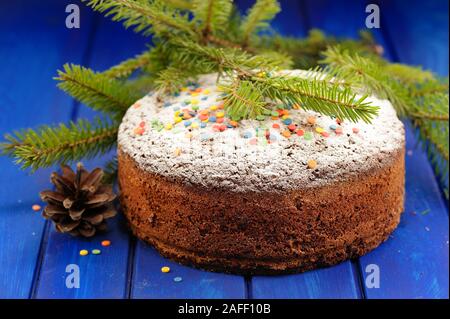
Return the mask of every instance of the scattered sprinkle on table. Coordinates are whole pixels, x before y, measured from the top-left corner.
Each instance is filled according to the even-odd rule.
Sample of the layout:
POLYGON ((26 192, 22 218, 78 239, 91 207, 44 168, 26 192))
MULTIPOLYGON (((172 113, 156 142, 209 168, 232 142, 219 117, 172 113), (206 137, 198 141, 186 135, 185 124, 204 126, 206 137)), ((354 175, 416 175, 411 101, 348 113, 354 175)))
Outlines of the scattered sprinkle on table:
POLYGON ((84 250, 80 250, 79 255, 81 256, 85 256, 89 254, 88 250, 82 249, 84 250))
POLYGON ((108 240, 103 240, 101 243, 102 246, 105 247, 112 245, 110 244, 112 243, 108 240))
POLYGON ((307 163, 308 167, 308 168, 313 169, 317 167, 317 163, 316 161, 311 159, 310 161, 309 159, 307 163))
POLYGON ((33 204, 35 205, 32 205, 32 210, 35 211, 40 211, 41 210, 41 206, 37 204, 33 204))
POLYGON ((182 281, 182 277, 174 277, 173 281, 176 282, 181 282, 182 281))
POLYGON ((166 266, 164 266, 161 268, 161 272, 164 273, 169 273, 170 271, 170 267, 166 266))
POLYGON ((101 254, 101 250, 97 249, 94 249, 91 251, 93 255, 97 255, 101 254))

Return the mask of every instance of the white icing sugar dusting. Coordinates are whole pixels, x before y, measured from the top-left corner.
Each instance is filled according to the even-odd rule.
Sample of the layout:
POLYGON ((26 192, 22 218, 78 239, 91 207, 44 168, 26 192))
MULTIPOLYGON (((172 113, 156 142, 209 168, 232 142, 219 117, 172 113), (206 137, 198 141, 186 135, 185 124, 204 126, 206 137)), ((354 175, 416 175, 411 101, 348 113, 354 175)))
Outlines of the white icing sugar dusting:
POLYGON ((161 175, 187 184, 240 192, 280 191, 325 185, 382 167, 391 160, 392 156, 404 147, 404 129, 389 101, 370 97, 370 101, 380 107, 379 114, 370 124, 345 122, 339 124, 332 118, 310 111, 290 109, 285 118, 268 116, 263 120, 241 120, 235 129, 226 116, 223 123, 210 122, 221 118, 220 93, 216 86, 217 76, 213 74, 200 77, 197 85, 181 91, 177 96, 166 96, 158 98, 152 92, 135 103, 127 112, 120 127, 118 137, 119 148, 133 158, 142 170, 161 175), (189 113, 194 117, 175 123, 180 111, 182 115, 189 113), (201 113, 207 113, 208 122, 203 122, 200 118, 201 113), (308 167, 309 160, 314 160, 318 165, 314 168, 308 167), (289 118, 296 127, 288 128, 289 118), (289 138, 282 135, 288 132, 292 133, 289 138))

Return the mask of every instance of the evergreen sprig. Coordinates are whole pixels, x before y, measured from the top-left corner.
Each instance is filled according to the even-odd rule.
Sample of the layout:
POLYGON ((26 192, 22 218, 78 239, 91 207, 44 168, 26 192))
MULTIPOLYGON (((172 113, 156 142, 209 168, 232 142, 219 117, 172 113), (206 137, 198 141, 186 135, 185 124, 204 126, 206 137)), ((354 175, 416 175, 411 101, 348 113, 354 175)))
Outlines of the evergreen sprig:
POLYGON ((80 120, 76 122, 72 122, 68 125, 60 124, 54 127, 46 126, 42 126, 36 130, 30 129, 15 132, 5 136, 6 141, 0 145, 3 155, 7 155, 15 159, 15 162, 23 168, 30 168, 34 171, 39 168, 52 166, 57 163, 65 163, 69 161, 77 161, 83 158, 91 158, 108 151, 116 144, 118 128, 118 124, 114 124, 109 121, 96 118, 92 123, 86 120, 80 120))
MULTIPOLYGON (((58 77, 54 78, 59 82, 58 87, 79 101, 88 105, 94 109, 110 115, 117 119, 122 117, 130 105, 134 103, 139 97, 116 80, 110 78, 108 74, 97 73, 90 69, 81 66, 70 64, 65 64, 62 71, 58 71, 58 77)), ((114 69, 114 74, 118 71, 114 69)))
POLYGON ((279 3, 275 0, 257 0, 253 6, 249 10, 247 14, 244 18, 240 27, 243 46, 248 46, 250 38, 258 32, 269 27, 270 25, 269 23, 276 15, 281 9, 279 3))

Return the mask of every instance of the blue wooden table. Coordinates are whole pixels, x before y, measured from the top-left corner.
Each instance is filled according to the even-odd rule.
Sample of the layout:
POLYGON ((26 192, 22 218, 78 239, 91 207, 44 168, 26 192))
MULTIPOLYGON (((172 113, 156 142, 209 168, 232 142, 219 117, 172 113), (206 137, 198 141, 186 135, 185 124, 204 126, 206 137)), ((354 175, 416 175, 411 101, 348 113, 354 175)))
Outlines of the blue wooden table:
MULTIPOLYGON (((417 145, 409 127, 407 131, 406 186, 405 210, 400 224, 389 240, 375 250, 359 259, 345 262, 337 266, 296 275, 269 277, 260 276, 246 277, 206 272, 178 265, 161 257, 154 249, 130 236, 121 217, 114 219, 108 233, 90 240, 76 239, 58 233, 30 207, 39 201, 38 192, 49 187, 49 175, 52 169, 42 170, 31 176, 29 172, 20 171, 8 158, 0 158, 0 298, 371 298, 448 298, 449 280, 448 208, 426 156, 417 145), (79 265, 81 283, 79 289, 68 289, 65 284, 67 264, 79 265), (368 288, 365 284, 368 266, 374 264, 380 268, 380 288, 368 288), (102 249, 102 255, 78 256, 79 249, 102 249), (106 249, 99 245, 102 239, 109 239, 113 244, 106 249), (166 264, 171 267, 171 274, 162 274, 159 269, 166 264), (184 280, 178 284, 173 281, 174 276, 181 276, 184 280)), ((19 128, 92 117, 94 113, 84 106, 77 103, 56 88, 52 78, 65 62, 73 62, 89 66, 97 70, 103 70, 127 57, 137 54, 145 48, 145 39, 98 15, 81 5, 81 29, 65 29, 65 6, 77 0, 17 0, 0 2, 0 134, 19 128)), ((378 42, 384 46, 386 56, 393 61, 422 65, 441 75, 448 75, 448 1, 390 1, 378 1, 381 9, 381 29, 372 29, 378 42)), ((277 16, 274 28, 286 35, 304 36, 311 27, 321 28, 330 34, 353 37, 365 26, 365 5, 375 1, 288 0, 281 1, 284 11, 277 16)), ((89 167, 102 164, 112 155, 84 163, 89 167)), ((236 1, 242 9, 248 8, 253 1, 236 1)))

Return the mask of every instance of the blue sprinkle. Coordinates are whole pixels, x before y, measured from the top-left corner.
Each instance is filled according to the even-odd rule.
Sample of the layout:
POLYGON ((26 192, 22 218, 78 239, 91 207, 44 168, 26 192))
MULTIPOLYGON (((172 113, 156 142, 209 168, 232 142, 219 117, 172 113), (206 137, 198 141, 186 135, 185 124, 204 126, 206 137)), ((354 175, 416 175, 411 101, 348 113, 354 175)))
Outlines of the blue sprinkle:
POLYGON ((206 100, 209 98, 205 96, 206 97, 202 97, 201 100, 205 101, 206 100))
POLYGON ((173 281, 176 282, 181 282, 182 281, 182 277, 174 277, 173 281))
POLYGON ((272 141, 276 141, 277 140, 277 136, 276 135, 271 133, 269 137, 270 140, 272 141))
POLYGON ((332 130, 336 130, 337 126, 334 124, 333 124, 328 127, 332 130))
POLYGON ((208 125, 206 123, 202 122, 200 125, 201 128, 204 128, 208 125))
POLYGON ((232 126, 229 122, 227 125, 227 128, 233 128, 233 124, 232 126))
POLYGON ((192 122, 190 121, 185 121, 184 124, 185 128, 186 127, 190 126, 192 122))
POLYGON ((177 106, 172 109, 175 111, 177 111, 181 109, 179 108, 181 107, 177 106))
POLYGON ((216 122, 216 117, 215 116, 211 116, 210 118, 209 116, 209 121, 212 122, 216 122))
POLYGON ((286 125, 290 125, 292 123, 292 119, 288 118, 284 120, 283 119, 283 123, 286 125))
POLYGON ((247 139, 252 137, 252 133, 250 132, 244 132, 243 135, 243 137, 247 139))
POLYGON ((165 104, 164 102, 164 107, 168 107, 172 104, 168 102, 167 102, 165 104))
POLYGON ((183 117, 184 116, 184 112, 180 112, 178 115, 179 117, 183 117))
POLYGON ((194 111, 190 111, 188 112, 190 116, 191 115, 193 117, 195 117, 197 113, 194 111))

